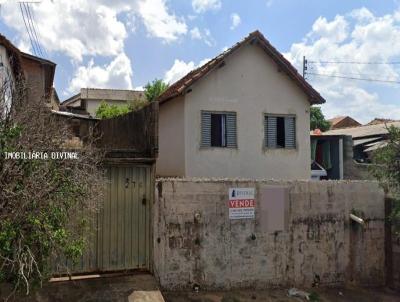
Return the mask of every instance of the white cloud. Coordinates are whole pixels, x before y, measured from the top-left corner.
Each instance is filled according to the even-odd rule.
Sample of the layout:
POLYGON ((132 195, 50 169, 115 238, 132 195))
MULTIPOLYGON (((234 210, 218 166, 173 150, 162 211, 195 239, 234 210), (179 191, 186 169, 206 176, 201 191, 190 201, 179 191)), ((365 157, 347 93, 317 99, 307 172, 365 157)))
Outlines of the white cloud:
POLYGON ((191 38, 195 40, 202 40, 206 45, 210 46, 210 47, 215 45, 216 42, 215 41, 209 29, 205 28, 202 32, 198 27, 194 27, 190 32, 191 38))
POLYGON ((201 60, 197 65, 192 61, 191 61, 187 63, 181 60, 177 59, 174 62, 174 63, 170 69, 165 73, 164 80, 166 82, 172 84, 181 78, 194 69, 203 65, 211 59, 205 59, 201 60))
POLYGON ((361 22, 366 21, 366 22, 370 22, 374 20, 375 18, 374 16, 367 8, 363 7, 364 8, 357 9, 352 11, 349 15, 354 18, 361 22))
MULTIPOLYGON (((76 0, 72 1, 66 0, 45 0, 29 5, 36 19, 36 27, 40 42, 48 52, 55 52, 68 56, 72 62, 74 76, 69 87, 64 93, 79 90, 80 86, 92 86, 128 88, 132 86, 131 81, 132 72, 129 60, 124 51, 125 41, 129 32, 135 32, 138 26, 144 26, 149 35, 168 43, 176 40, 187 32, 187 27, 184 20, 171 13, 167 5, 167 0, 133 0, 129 1, 119 0, 76 0), (87 66, 82 66, 82 61, 88 58, 96 58, 96 56, 109 57, 111 64, 103 66, 96 66, 92 60, 87 66)), ((31 53, 29 38, 18 5, 15 1, 7 1, 1 5, 1 20, 9 27, 13 29, 18 33, 13 37, 13 42, 23 50, 31 53)))
POLYGON ((76 70, 70 83, 68 90, 69 93, 77 93, 82 87, 103 88, 126 89, 132 89, 132 84, 131 79, 132 75, 132 71, 130 59, 123 53, 121 53, 112 61, 108 64, 101 66, 95 64, 92 58, 86 66, 81 66, 76 70))
MULTIPOLYGON (((58 51, 66 54, 77 61, 81 61, 84 55, 92 55, 114 56, 118 54, 122 51, 125 39, 127 35, 124 24, 117 19, 117 14, 121 12, 124 8, 115 4, 111 6, 102 5, 101 1, 89 1, 79 0, 73 1, 63 0, 55 1, 45 0, 30 6, 35 15, 37 31, 41 42, 48 51, 58 51)), ((26 45, 29 40, 20 11, 16 3, 11 1, 2 5, 2 18, 9 27, 16 29, 19 34, 20 38, 26 45)))
POLYGON ((195 68, 195 62, 191 61, 187 63, 183 61, 176 59, 174 62, 173 66, 166 72, 164 77, 164 81, 171 84, 175 82, 184 76, 188 73, 195 68))
MULTIPOLYGON (((302 42, 293 44, 289 52, 284 55, 301 70, 302 66, 303 55, 311 61, 372 62, 388 62, 400 59, 400 19, 396 17, 399 12, 382 16, 376 16, 367 9, 363 8, 351 12, 343 16, 337 16, 332 20, 321 17, 316 20, 309 34, 304 38, 302 42)), ((323 107, 324 113, 329 117, 340 115, 350 115, 362 122, 367 122, 375 117, 384 115, 389 118, 398 118, 400 114, 400 106, 391 104, 392 100, 387 100, 389 91, 394 95, 398 94, 398 87, 393 84, 375 83, 314 75, 309 73, 323 74, 325 75, 400 81, 400 71, 396 66, 384 64, 380 65, 358 64, 316 64, 310 63, 308 67, 308 79, 319 92, 326 98, 327 102, 323 107)))
POLYGON ((192 39, 201 39, 202 37, 202 35, 198 27, 194 27, 196 28, 193 28, 190 32, 192 39))
POLYGON ((197 13, 203 13, 210 10, 215 10, 213 11, 219 10, 222 6, 221 0, 192 0, 192 4, 193 10, 197 13))
POLYGON ((142 18, 148 32, 152 36, 163 39, 166 42, 171 42, 177 40, 179 36, 183 35, 187 33, 187 26, 183 19, 179 20, 175 15, 170 13, 167 8, 165 0, 141 0, 138 4, 138 12, 142 18))
MULTIPOLYGON (((129 31, 134 32, 139 19, 142 22, 149 34, 166 42, 171 42, 187 32, 185 21, 170 13, 165 0, 132 0, 128 2, 121 0, 112 1, 108 0, 76 0, 72 1, 66 0, 44 0, 30 5, 31 9, 35 16, 37 33, 40 41, 46 50, 64 53, 76 62, 81 62, 84 56, 116 56, 123 52, 124 43, 129 31)), ((5 24, 17 31, 16 44, 29 45, 29 38, 18 5, 15 1, 8 1, 1 5, 1 17, 5 24)))
POLYGON ((320 37, 324 39, 329 39, 334 41, 332 42, 341 42, 345 40, 348 36, 348 23, 343 16, 336 16, 334 20, 329 23, 326 18, 320 17, 316 20, 312 27, 312 31, 310 36, 315 36, 320 37))
POLYGON ((232 13, 230 17, 231 19, 231 25, 230 29, 233 30, 241 24, 241 18, 237 13, 233 13, 233 15, 232 13))

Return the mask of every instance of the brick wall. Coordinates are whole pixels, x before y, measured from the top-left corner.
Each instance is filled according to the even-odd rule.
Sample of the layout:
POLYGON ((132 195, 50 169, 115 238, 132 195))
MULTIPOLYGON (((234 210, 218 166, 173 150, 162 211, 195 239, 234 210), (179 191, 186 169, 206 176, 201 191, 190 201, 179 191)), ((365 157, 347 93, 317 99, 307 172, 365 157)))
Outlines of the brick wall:
POLYGON ((158 180, 154 212, 154 271, 164 289, 190 289, 197 283, 202 289, 259 288, 275 286, 300 286, 311 287, 315 281, 323 285, 338 285, 351 282, 356 284, 371 285, 381 285, 385 282, 384 223, 384 194, 377 183, 360 181, 292 182, 217 180, 213 181, 166 179, 158 180), (228 213, 228 190, 235 187, 255 188, 256 194, 255 219, 230 220, 228 213), (285 188, 287 192, 287 202, 285 211, 275 214, 286 216, 272 218, 282 218, 286 225, 284 230, 265 230, 265 219, 271 219, 273 214, 260 209, 261 199, 268 208, 268 202, 275 203, 271 196, 262 196, 263 189, 267 187, 285 188), (349 214, 354 210, 367 221, 363 227, 350 222, 349 214))
POLYGON ((44 74, 43 67, 39 63, 32 60, 24 59, 23 58, 22 62, 25 78, 25 86, 27 90, 27 94, 28 100, 30 99, 39 100, 45 97, 45 91, 44 74))

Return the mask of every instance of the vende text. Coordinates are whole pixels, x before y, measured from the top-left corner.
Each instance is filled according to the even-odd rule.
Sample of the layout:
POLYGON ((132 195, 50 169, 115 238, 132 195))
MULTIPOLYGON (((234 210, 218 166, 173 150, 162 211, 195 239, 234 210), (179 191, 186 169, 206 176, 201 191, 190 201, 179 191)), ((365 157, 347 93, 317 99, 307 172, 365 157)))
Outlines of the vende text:
POLYGON ((229 203, 229 207, 232 208, 244 208, 255 207, 255 200, 253 199, 243 199, 241 200, 230 200, 229 203))

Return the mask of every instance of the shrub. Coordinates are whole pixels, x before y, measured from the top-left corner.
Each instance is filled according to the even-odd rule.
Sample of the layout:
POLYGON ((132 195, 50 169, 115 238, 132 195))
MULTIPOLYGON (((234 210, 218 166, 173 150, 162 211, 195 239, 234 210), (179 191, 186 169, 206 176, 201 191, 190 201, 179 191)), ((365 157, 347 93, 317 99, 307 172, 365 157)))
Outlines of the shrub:
POLYGON ((99 165, 102 155, 92 146, 93 140, 90 136, 87 143, 78 151, 78 159, 62 160, 49 159, 45 160, 13 159, 6 158, 5 152, 41 152, 64 151, 66 139, 71 136, 70 127, 46 107, 43 100, 26 99, 23 83, 19 82, 13 94, 11 104, 0 94, 0 264, 0 282, 8 282, 13 284, 15 290, 25 289, 26 294, 34 286, 49 278, 51 258, 64 256, 75 261, 84 251, 86 239, 84 235, 87 230, 89 219, 96 210, 96 201, 102 197, 103 178, 99 165))

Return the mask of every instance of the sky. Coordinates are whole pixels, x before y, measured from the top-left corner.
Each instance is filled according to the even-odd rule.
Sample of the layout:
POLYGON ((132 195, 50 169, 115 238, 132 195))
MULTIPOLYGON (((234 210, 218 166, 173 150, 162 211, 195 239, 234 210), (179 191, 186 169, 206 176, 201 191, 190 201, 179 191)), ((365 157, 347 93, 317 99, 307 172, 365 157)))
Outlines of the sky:
MULTIPOLYGON (((348 114, 364 124, 375 117, 400 119, 400 63, 400 48, 400 0, 337 1, 333 0, 119 0, 37 0, 29 5, 38 39, 42 47, 43 57, 56 63, 55 87, 61 100, 65 100, 84 87, 127 89, 139 89, 156 78, 172 83, 197 66, 214 57, 257 29, 302 73, 303 55, 309 61, 307 79, 327 101, 321 108, 327 118, 348 114), (384 82, 354 80, 348 78, 362 78, 384 82), (382 64, 362 64, 358 63, 386 63, 382 64), (329 64, 320 62, 343 62, 329 64)), ((34 54, 19 3, 11 0, 0 0, 0 32, 11 40, 21 50, 34 54)))

